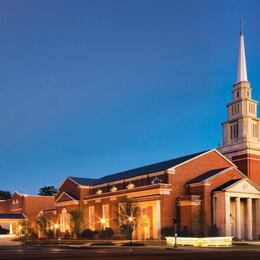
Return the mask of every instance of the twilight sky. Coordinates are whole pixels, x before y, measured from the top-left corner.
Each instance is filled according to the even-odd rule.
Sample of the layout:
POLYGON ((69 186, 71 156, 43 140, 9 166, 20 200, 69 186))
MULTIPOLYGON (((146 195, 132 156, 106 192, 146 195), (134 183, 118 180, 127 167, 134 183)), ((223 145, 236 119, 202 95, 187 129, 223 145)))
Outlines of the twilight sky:
POLYGON ((245 41, 247 58, 248 76, 253 88, 253 98, 260 100, 260 1, 256 0, 179 1, 125 0, 66 1, 56 0, 1 0, 0 5, 0 172, 1 180, 0 189, 30 193, 37 193, 40 187, 46 185, 58 186, 66 176, 97 177, 171 158, 216 147, 221 141, 221 122, 226 119, 226 105, 231 99, 232 84, 236 81, 237 58, 239 39, 239 19, 245 20, 245 41))

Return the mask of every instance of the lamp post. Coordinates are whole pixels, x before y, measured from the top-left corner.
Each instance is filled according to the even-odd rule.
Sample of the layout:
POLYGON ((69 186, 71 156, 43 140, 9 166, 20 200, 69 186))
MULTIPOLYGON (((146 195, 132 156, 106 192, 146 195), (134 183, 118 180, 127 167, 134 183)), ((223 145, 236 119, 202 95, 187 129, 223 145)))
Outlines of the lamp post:
POLYGON ((178 237, 177 230, 177 219, 172 219, 172 222, 174 226, 174 234, 175 240, 174 247, 177 247, 177 235, 178 237))

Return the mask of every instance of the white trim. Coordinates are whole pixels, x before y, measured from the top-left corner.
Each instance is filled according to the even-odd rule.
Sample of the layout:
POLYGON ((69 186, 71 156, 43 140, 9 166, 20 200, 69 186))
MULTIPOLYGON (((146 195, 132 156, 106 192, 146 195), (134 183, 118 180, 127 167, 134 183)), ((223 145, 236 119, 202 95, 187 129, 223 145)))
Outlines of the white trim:
POLYGON ((76 205, 80 204, 79 203, 79 201, 74 200, 74 201, 61 202, 57 202, 55 203, 55 207, 60 206, 76 205))
POLYGON ((216 152, 219 155, 225 160, 230 163, 230 164, 236 168, 238 167, 227 158, 216 149, 214 149, 216 148, 212 149, 203 153, 200 154, 194 157, 174 166, 174 167, 169 168, 168 170, 172 171, 173 170, 174 172, 175 168, 179 167, 183 165, 200 157, 212 152, 216 152))
POLYGON ((57 204, 58 200, 63 196, 61 195, 66 195, 67 196, 73 200, 77 200, 76 199, 72 197, 67 193, 64 191, 63 191, 55 201, 57 204))

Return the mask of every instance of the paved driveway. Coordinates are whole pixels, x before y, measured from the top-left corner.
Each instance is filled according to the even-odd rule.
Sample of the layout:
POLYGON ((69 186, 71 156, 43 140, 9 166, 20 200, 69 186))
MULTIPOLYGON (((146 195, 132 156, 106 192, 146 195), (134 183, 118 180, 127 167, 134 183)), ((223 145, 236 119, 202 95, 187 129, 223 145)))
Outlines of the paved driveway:
POLYGON ((17 236, 13 235, 0 235, 0 246, 17 246, 15 245, 19 246, 21 244, 20 241, 11 241, 15 238, 17 238, 17 236))

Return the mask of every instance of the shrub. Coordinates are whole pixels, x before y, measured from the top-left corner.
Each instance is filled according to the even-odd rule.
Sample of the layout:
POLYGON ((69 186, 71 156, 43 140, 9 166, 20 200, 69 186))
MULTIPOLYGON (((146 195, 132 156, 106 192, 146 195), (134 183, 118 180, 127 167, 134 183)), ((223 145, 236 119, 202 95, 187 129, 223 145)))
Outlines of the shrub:
POLYGON ((84 229, 82 233, 81 234, 81 235, 83 239, 87 239, 92 240, 95 236, 97 233, 96 231, 92 231, 91 229, 84 229))
POLYGON ((175 233, 174 228, 173 226, 166 226, 168 227, 163 227, 161 230, 161 234, 163 239, 164 238, 168 236, 174 236, 175 233))
POLYGON ((9 234, 9 230, 4 228, 0 225, 0 234, 9 234))
POLYGON ((193 235, 192 230, 190 229, 186 226, 184 226, 181 231, 178 235, 184 237, 192 237, 193 235))
POLYGON ((71 234, 67 229, 64 234, 64 239, 70 239, 71 238, 71 234))
POLYGON ((112 238, 114 234, 114 233, 113 229, 109 228, 105 228, 105 229, 100 231, 99 234, 99 238, 104 239, 112 239, 112 238))
POLYGON ((220 235, 219 229, 218 228, 216 224, 215 224, 211 226, 209 230, 208 235, 211 237, 216 237, 220 235))
POLYGON ((48 239, 54 239, 55 235, 53 230, 52 229, 48 229, 50 230, 47 230, 46 235, 48 239))

